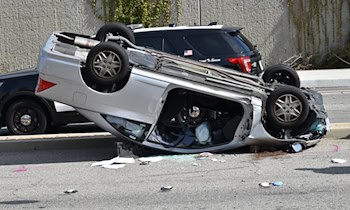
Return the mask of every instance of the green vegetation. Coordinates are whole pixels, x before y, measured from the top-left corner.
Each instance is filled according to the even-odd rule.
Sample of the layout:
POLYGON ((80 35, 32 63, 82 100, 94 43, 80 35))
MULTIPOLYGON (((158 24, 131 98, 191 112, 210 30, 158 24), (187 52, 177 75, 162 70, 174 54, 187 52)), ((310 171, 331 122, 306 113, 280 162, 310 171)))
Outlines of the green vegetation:
MULTIPOLYGON (((130 24, 141 23, 146 27, 157 26, 161 26, 168 25, 172 14, 171 13, 172 0, 91 0, 92 5, 96 15, 101 19, 106 22, 122 22, 126 24, 130 24)), ((180 0, 176 1, 177 19, 179 15, 181 4, 180 0)))

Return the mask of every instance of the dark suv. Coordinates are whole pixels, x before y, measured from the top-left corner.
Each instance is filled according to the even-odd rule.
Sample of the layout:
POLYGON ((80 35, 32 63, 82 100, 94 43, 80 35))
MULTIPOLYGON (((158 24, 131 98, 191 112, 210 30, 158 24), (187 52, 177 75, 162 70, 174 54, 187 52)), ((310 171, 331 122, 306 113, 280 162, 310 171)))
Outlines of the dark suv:
POLYGON ((158 50, 192 59, 219 65, 254 75, 262 75, 263 81, 270 83, 277 82, 300 87, 300 80, 295 70, 288 66, 280 64, 274 65, 264 69, 261 60, 261 56, 257 49, 241 32, 242 28, 234 27, 226 27, 222 25, 209 25, 207 26, 176 26, 149 28, 139 28, 133 30, 136 42, 136 45, 145 46, 158 50))

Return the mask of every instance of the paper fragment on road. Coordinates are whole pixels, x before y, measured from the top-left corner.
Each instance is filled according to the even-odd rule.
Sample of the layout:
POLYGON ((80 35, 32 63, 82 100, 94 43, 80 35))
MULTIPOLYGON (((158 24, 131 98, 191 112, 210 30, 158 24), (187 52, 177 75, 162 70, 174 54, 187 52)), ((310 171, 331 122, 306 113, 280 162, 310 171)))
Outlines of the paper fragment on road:
POLYGON ((115 163, 118 164, 124 164, 135 163, 135 162, 134 158, 129 158, 119 157, 120 156, 113 158, 109 160, 105 160, 93 163, 91 166, 93 166, 91 167, 96 166, 111 165, 115 163))
POLYGON ((342 159, 334 158, 336 159, 332 159, 331 162, 333 163, 337 163, 341 164, 346 162, 348 160, 342 159))

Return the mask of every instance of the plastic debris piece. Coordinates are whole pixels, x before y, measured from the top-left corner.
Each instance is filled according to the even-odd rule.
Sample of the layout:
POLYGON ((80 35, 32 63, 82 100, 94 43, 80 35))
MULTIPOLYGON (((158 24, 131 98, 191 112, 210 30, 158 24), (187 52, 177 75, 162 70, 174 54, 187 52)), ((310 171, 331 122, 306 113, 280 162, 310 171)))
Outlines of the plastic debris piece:
POLYGON ((270 187, 271 187, 271 183, 267 182, 263 182, 258 185, 265 188, 270 187))
POLYGON ((144 162, 158 162, 164 159, 162 158, 164 157, 156 156, 154 157, 142 157, 138 159, 139 161, 144 162))
POLYGON ((279 181, 272 182, 272 185, 275 186, 282 186, 283 184, 284 183, 280 181, 279 181))
POLYGON ((75 189, 69 189, 63 192, 66 194, 71 194, 79 192, 75 189))
POLYGON ((166 192, 171 190, 173 187, 174 186, 169 186, 171 185, 167 186, 160 187, 162 188, 160 189, 162 192, 166 192))
POLYGON ((206 157, 213 156, 213 154, 209 152, 201 152, 203 153, 199 153, 198 156, 201 157, 206 157))
POLYGON ((198 163, 194 163, 196 162, 192 163, 192 166, 200 166, 200 164, 198 163))
POLYGON ((21 166, 19 167, 15 170, 13 171, 16 172, 24 172, 28 170, 29 169, 25 166, 21 166))
POLYGON ((214 158, 210 159, 215 162, 218 162, 222 163, 226 162, 226 160, 214 158))
POLYGON ((302 151, 303 149, 302 145, 299 143, 295 143, 291 145, 291 147, 293 151, 293 152, 297 153, 302 151))
POLYGON ((202 160, 207 158, 211 156, 213 156, 213 154, 209 152, 204 152, 200 153, 194 156, 197 160, 202 160))
POLYGON ((148 161, 143 161, 145 162, 140 162, 139 166, 140 165, 150 165, 150 162, 148 161))
POLYGON ((334 158, 336 159, 332 159, 331 162, 333 163, 337 163, 341 164, 346 162, 348 160, 342 159, 334 158))
POLYGON ((118 169, 122 168, 126 166, 126 164, 113 164, 111 165, 104 165, 100 166, 103 168, 112 169, 118 169))

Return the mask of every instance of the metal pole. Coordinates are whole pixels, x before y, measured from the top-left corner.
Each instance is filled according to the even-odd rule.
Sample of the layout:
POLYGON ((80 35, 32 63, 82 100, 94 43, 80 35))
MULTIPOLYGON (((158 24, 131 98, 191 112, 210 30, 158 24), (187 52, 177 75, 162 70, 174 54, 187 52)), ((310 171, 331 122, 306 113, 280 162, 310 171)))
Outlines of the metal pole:
POLYGON ((202 25, 201 18, 201 0, 198 0, 198 19, 199 25, 202 25))

